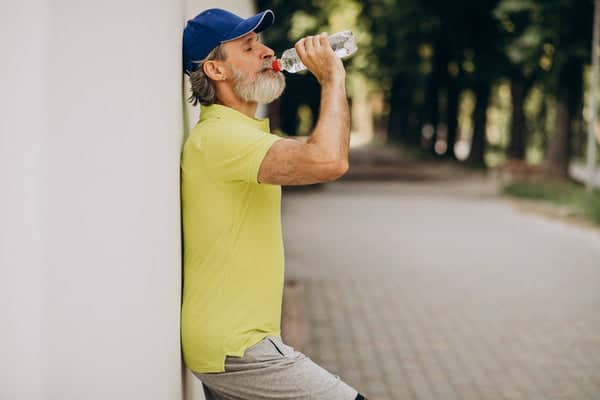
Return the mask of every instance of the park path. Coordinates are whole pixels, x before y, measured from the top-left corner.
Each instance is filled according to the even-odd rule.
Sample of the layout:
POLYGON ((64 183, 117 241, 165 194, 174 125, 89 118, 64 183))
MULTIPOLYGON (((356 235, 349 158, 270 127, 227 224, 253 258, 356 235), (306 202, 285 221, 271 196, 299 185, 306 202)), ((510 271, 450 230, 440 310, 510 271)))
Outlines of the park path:
POLYGON ((358 172, 344 180, 304 190, 286 190, 283 197, 283 226, 286 254, 286 279, 297 282, 294 301, 302 310, 307 341, 303 349, 316 361, 364 393, 371 400, 489 400, 513 399, 600 400, 600 233, 596 229, 578 226, 519 210, 511 201, 498 196, 495 183, 478 175, 451 177, 443 171, 436 175, 435 168, 410 180, 410 170, 381 182, 358 172))

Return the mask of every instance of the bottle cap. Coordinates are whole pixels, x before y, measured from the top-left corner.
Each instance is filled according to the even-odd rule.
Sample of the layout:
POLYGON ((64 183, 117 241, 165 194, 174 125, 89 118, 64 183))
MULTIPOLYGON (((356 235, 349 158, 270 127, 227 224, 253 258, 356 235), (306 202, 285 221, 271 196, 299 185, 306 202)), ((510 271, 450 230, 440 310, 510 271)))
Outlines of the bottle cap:
POLYGON ((281 71, 281 67, 279 61, 280 60, 275 59, 272 63, 272 67, 275 72, 279 72, 281 71))

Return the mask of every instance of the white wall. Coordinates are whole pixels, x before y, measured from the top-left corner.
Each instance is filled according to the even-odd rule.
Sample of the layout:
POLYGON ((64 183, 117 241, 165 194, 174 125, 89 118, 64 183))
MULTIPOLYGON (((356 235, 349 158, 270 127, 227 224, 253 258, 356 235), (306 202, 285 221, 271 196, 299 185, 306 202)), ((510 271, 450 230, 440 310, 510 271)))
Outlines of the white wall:
POLYGON ((197 111, 182 107, 181 34, 185 21, 207 7, 226 7, 244 16, 253 15, 252 2, 169 0, 105 0, 101 2, 83 2, 75 0, 8 0, 0 16, 0 43, 3 50, 0 85, 0 370, 0 399, 114 400, 123 399, 203 399, 200 382, 182 367, 180 350, 181 250, 179 163, 184 130, 197 119, 197 111))
POLYGON ((43 280, 46 290, 43 310, 47 322, 43 338, 47 351, 44 366, 47 393, 51 399, 173 399, 181 397, 179 326, 180 282, 179 157, 182 138, 180 91, 180 72, 181 8, 171 0, 105 0, 101 2, 83 2, 76 0, 54 0, 49 14, 48 62, 46 72, 48 88, 48 133, 41 144, 48 158, 43 173, 45 200, 42 214, 45 224, 46 268, 43 280))
POLYGON ((0 399, 39 399, 42 393, 41 376, 39 366, 42 354, 41 339, 42 297, 40 276, 43 272, 40 205, 42 201, 40 190, 41 153, 40 143, 45 131, 44 123, 47 114, 44 107, 46 92, 41 69, 35 68, 35 60, 44 60, 46 49, 44 43, 47 21, 47 12, 43 0, 24 2, 15 0, 0 13, 0 47, 3 51, 0 67, 0 153, 0 371, 0 399))
POLYGON ((0 399, 181 399, 183 394, 179 333, 181 258, 179 194, 179 160, 182 141, 181 64, 181 32, 184 9, 184 0, 105 0, 101 2, 84 2, 72 0, 39 1, 11 1, 3 6, 0 40, 3 48, 0 132, 0 294, 0 326, 0 399))

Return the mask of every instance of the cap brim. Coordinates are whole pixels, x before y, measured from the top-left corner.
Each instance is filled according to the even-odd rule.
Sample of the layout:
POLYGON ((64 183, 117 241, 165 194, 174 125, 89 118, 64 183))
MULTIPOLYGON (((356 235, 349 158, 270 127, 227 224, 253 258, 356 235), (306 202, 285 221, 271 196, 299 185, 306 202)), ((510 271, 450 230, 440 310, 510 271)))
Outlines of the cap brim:
POLYGON ((268 9, 260 13, 241 22, 229 33, 226 36, 221 42, 222 43, 234 40, 239 38, 251 32, 255 32, 258 33, 264 30, 273 24, 275 16, 272 10, 268 9))

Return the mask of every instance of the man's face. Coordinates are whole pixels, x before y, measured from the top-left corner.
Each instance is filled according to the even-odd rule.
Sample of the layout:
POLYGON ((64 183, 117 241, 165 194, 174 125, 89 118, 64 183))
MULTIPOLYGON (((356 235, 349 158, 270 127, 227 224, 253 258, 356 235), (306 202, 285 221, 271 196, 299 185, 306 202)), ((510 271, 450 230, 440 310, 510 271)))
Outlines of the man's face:
POLYGON ((267 104, 278 98, 282 93, 285 87, 285 78, 281 72, 275 72, 272 68, 271 64, 274 59, 274 54, 273 50, 261 43, 257 34, 251 31, 250 33, 235 40, 224 44, 224 50, 227 57, 226 62, 232 73, 232 89, 236 95, 244 101, 262 103, 267 104))

